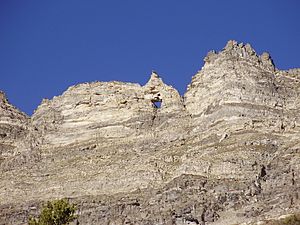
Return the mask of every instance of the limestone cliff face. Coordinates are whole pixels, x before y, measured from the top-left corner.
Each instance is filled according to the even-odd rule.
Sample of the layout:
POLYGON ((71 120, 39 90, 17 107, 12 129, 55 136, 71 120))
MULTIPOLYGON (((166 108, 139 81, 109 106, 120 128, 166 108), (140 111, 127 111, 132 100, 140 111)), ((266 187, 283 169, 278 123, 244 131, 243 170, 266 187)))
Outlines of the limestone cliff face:
POLYGON ((299 116, 300 69, 281 71, 276 68, 269 54, 265 53, 259 56, 251 46, 229 41, 223 50, 217 53, 213 51, 208 53, 203 68, 196 74, 183 97, 172 87, 165 84, 157 74, 153 72, 148 83, 143 86, 138 84, 117 82, 97 82, 80 84, 70 87, 62 95, 49 100, 44 100, 30 118, 10 105, 2 92, 0 96, 0 141, 1 147, 0 174, 0 224, 24 224, 28 215, 37 213, 40 203, 49 199, 67 197, 79 206, 79 224, 230 224, 253 221, 299 211, 300 170, 299 143, 300 120, 299 116))
POLYGON ((75 142, 88 141, 93 137, 106 138, 124 138, 135 137, 148 133, 148 128, 153 125, 153 121, 158 114, 166 119, 171 115, 180 114, 183 110, 183 102, 178 92, 171 87, 164 84, 157 74, 153 73, 148 83, 142 87, 138 84, 115 82, 110 82, 106 83, 100 82, 81 84, 71 87, 61 96, 57 97, 50 101, 45 99, 38 108, 32 118, 33 124, 41 131, 44 144, 55 145, 67 145, 75 142), (162 107, 159 109, 155 108, 155 102, 162 102, 162 107), (60 135, 63 133, 67 135, 60 135))
POLYGON ((10 164, 14 164, 15 159, 18 159, 20 164, 23 162, 25 162, 28 157, 27 151, 29 150, 31 145, 32 145, 36 142, 33 140, 28 143, 26 139, 31 130, 31 126, 30 119, 25 113, 23 113, 9 103, 4 93, 0 91, 0 165, 4 168, 10 164))
POLYGON ((21 112, 9 103, 4 93, 0 91, 0 132, 1 148, 2 156, 4 154, 10 155, 9 151, 10 152, 12 153, 14 148, 17 147, 17 142, 23 138, 26 135, 27 131, 27 126, 26 126, 29 122, 29 118, 25 114, 21 112))
MULTIPOLYGON (((208 159, 209 169, 215 171, 211 174, 227 175, 231 177, 239 176, 244 177, 254 176, 251 166, 258 161, 262 163, 265 158, 262 153, 266 151, 271 151, 270 145, 278 146, 279 142, 278 135, 282 134, 283 130, 294 129, 299 118, 296 114, 292 116, 286 101, 294 101, 289 98, 280 84, 282 78, 275 69, 275 67, 268 53, 264 53, 259 57, 249 44, 245 45, 230 40, 220 53, 210 52, 205 59, 205 64, 201 70, 194 76, 185 95, 185 103, 187 111, 192 117, 193 122, 191 127, 192 135, 195 135, 194 141, 198 140, 213 144, 219 142, 220 146, 227 142, 226 150, 217 150, 213 153, 210 149, 209 154, 218 157, 214 160, 208 159), (259 142, 260 148, 252 148, 253 143, 253 138, 259 142), (235 162, 238 157, 240 163, 235 162), (254 137, 259 134, 261 137, 254 137)), ((199 150, 199 143, 194 147, 199 150)))

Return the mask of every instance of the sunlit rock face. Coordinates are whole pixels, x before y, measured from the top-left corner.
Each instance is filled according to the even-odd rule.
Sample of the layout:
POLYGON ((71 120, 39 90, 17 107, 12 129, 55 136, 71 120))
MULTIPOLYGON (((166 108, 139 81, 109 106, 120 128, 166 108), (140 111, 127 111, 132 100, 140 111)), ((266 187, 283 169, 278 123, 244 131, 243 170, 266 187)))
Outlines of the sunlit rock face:
POLYGON ((144 85, 120 82, 97 82, 80 84, 70 87, 61 95, 49 100, 43 100, 31 118, 10 105, 4 93, 0 93, 0 140, 1 147, 0 170, 0 224, 24 224, 28 216, 36 214, 42 202, 50 199, 66 197, 78 205, 79 224, 235 224, 254 221, 299 211, 299 164, 299 141, 300 69, 281 71, 277 69, 268 53, 258 55, 250 45, 229 41, 223 50, 219 52, 212 51, 207 54, 203 68, 194 76, 183 97, 172 87, 164 83, 156 72, 152 72, 149 81, 144 85))
POLYGON ((81 84, 71 87, 61 96, 56 97, 52 100, 44 100, 32 117, 33 124, 41 129, 45 144, 56 145, 66 145, 80 141, 87 141, 98 136, 102 138, 123 138, 136 137, 143 133, 144 136, 149 130, 153 124, 154 117, 158 116, 167 118, 174 114, 180 114, 184 109, 182 100, 178 92, 170 86, 166 85, 156 73, 152 73, 150 80, 144 87, 137 84, 114 82, 98 82, 81 84), (161 108, 157 109, 155 105, 156 102, 161 102, 161 108))
MULTIPOLYGON (((6 97, 5 93, 0 91, 0 136, 1 144, 5 145, 9 145, 12 148, 16 147, 16 141, 22 139, 22 137, 26 134, 27 126, 26 126, 28 122, 29 118, 25 114, 21 112, 9 103, 7 98, 6 97)), ((3 147, 3 151, 7 148, 3 147)))
POLYGON ((27 143, 26 139, 28 135, 31 130, 30 118, 24 113, 18 110, 17 108, 10 104, 4 92, 0 92, 0 164, 3 168, 8 166, 8 164, 15 164, 11 162, 18 157, 22 157, 22 156, 26 157, 27 153, 22 154, 30 149, 30 144, 34 144, 34 141, 27 143))

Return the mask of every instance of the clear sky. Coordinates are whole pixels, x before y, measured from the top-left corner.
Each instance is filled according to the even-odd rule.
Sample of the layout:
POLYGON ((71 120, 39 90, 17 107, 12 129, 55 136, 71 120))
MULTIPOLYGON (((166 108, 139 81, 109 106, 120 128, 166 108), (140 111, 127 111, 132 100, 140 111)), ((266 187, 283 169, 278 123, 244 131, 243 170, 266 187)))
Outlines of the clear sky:
POLYGON ((51 0, 47 1, 35 0, 0 0, 0 90, 5 91, 11 103, 28 114, 32 114, 33 110, 38 106, 43 98, 51 98, 55 95, 59 95, 70 86, 81 82, 118 80, 144 84, 148 79, 152 69, 158 72, 166 83, 172 85, 183 94, 192 77, 203 65, 203 58, 210 49, 221 50, 229 39, 251 44, 259 54, 265 51, 269 51, 277 67, 281 69, 300 67, 300 0, 294 0, 150 0, 51 0))

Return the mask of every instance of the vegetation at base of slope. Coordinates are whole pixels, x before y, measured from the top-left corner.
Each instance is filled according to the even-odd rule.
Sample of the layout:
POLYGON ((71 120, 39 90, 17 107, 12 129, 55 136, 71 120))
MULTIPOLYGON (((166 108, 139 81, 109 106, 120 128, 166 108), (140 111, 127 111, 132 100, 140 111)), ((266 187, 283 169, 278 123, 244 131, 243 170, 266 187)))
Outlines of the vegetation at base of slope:
POLYGON ((295 215, 290 215, 284 218, 277 220, 272 220, 268 221, 263 225, 300 225, 300 214, 293 214, 295 215))
MULTIPOLYGON (((260 221, 255 223, 251 223, 251 225, 300 225, 300 213, 298 214, 287 215, 282 218, 277 219, 273 219, 264 221, 260 221)), ((233 224, 236 225, 238 224, 233 224)))
POLYGON ((41 212, 38 218, 29 217, 28 224, 31 225, 66 225, 75 220, 77 217, 75 214, 76 210, 76 206, 74 204, 70 204, 66 199, 60 199, 58 200, 48 201, 43 207, 41 212))

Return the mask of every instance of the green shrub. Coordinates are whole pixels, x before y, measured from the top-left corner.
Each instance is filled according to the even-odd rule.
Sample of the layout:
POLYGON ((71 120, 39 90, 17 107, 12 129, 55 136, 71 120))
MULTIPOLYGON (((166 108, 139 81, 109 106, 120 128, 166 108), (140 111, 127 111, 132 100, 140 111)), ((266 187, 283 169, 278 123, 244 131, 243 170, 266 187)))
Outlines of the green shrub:
POLYGON ((66 199, 59 199, 61 200, 48 201, 44 206, 38 218, 29 218, 29 225, 66 225, 73 221, 78 217, 75 215, 76 207, 74 204, 70 204, 66 199))
POLYGON ((288 217, 283 219, 282 221, 281 219, 282 224, 285 225, 300 225, 300 216, 298 215, 292 215, 288 217))
POLYGON ((295 215, 290 215, 284 218, 277 220, 270 220, 265 223, 265 225, 300 225, 300 214, 293 214, 295 215))

